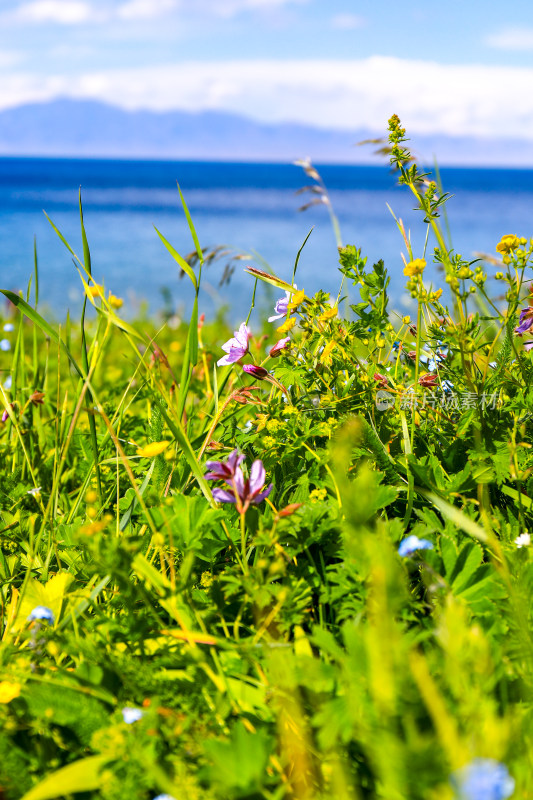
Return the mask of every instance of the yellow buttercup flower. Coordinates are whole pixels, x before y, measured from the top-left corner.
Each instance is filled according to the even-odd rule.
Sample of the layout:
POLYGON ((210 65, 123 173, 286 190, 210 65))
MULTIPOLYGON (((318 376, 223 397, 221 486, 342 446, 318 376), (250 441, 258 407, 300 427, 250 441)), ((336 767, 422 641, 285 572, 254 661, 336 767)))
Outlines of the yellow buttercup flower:
POLYGON ((516 249, 520 246, 520 242, 519 238, 515 235, 504 235, 496 246, 496 251, 500 253, 505 255, 509 254, 512 250, 516 249))
POLYGON ((420 258, 412 261, 407 264, 404 269, 404 275, 411 277, 413 276, 422 274, 426 266, 426 262, 425 259, 420 258))
POLYGON ((137 448, 137 455, 143 457, 152 458, 157 456, 161 454, 168 446, 171 442, 163 440, 165 441, 155 442, 151 443, 142 448, 137 448))
POLYGON ((303 289, 292 294, 291 302, 286 306, 290 309, 294 309, 303 301, 305 297, 305 293, 303 289))
POLYGON ((440 288, 434 292, 433 295, 433 299, 436 300, 440 299, 441 295, 442 297, 443 292, 442 288, 440 288))
POLYGON ((103 286, 96 284, 92 284, 94 285, 89 286, 87 290, 87 293, 89 297, 95 298, 100 297, 103 293, 103 286))
POLYGON ((320 361, 325 364, 329 366, 331 363, 331 353, 335 346, 335 341, 330 341, 324 348, 320 356, 320 361))
POLYGON ((20 695, 21 691, 21 684, 17 682, 1 681, 0 684, 0 703, 6 704, 20 695))
POLYGON ((286 333, 290 331, 296 324, 296 318, 294 317, 290 317, 284 324, 277 328, 277 332, 280 333, 286 333))
POLYGON ((120 309, 123 305, 123 299, 113 295, 110 291, 108 301, 111 307, 115 309, 120 309))
POLYGON ((319 321, 326 321, 333 318, 337 316, 338 310, 338 306, 334 306, 327 309, 319 316, 319 321))

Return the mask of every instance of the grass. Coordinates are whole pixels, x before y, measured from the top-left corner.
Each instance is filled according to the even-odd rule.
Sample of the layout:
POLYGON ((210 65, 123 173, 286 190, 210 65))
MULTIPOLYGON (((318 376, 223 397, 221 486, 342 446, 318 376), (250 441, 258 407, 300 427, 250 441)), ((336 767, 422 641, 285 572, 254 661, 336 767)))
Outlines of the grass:
MULTIPOLYGON (((400 121, 392 117, 389 132, 392 164, 421 211, 420 224, 432 229, 437 247, 430 256, 442 267, 443 288, 423 282, 429 252, 413 253, 404 228, 406 286, 418 305, 413 321, 391 308, 386 267, 381 261, 371 267, 354 244, 339 248, 339 296, 305 295, 305 276, 298 275, 298 290, 271 274, 250 268, 250 284, 263 279, 280 289, 279 319, 270 323, 251 311, 234 340, 224 326, 200 318, 203 254, 183 197, 196 255, 186 261, 158 234, 196 289, 190 322, 174 330, 156 320, 129 324, 120 317, 120 301, 94 285, 80 199, 83 258, 74 257, 86 295, 80 320, 54 327, 38 313, 38 265, 25 298, 10 292, 1 365, 0 574, 1 578, 0 785, 9 800, 63 798, 151 800, 160 795, 218 800, 326 800, 436 800, 533 797, 531 560, 532 475, 531 364, 527 294, 533 240, 506 234, 497 245, 497 275, 489 277, 486 264, 466 261, 447 248, 438 217, 446 198, 410 158, 400 121), (356 285, 361 299, 344 312, 343 286, 356 285), (95 320, 85 314, 87 302, 96 308, 95 320)), ((307 161, 304 169, 327 199, 327 190, 307 161)))

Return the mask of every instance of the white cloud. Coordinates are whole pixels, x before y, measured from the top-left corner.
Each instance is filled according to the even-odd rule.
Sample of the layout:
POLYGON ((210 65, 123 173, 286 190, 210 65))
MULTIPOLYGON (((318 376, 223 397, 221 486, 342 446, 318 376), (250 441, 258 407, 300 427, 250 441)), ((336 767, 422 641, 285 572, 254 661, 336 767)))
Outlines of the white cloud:
POLYGON ((533 28, 521 27, 508 27, 496 33, 489 35, 485 41, 491 47, 504 50, 519 51, 533 50, 533 28))
POLYGON ((117 8, 116 14, 119 19, 129 20, 146 19, 159 16, 172 11, 177 7, 177 0, 130 0, 117 8))
POLYGON ((245 114, 266 122, 289 120, 328 128, 355 129, 362 127, 384 132, 390 115, 397 112, 410 133, 464 134, 486 136, 515 136, 533 140, 533 68, 457 65, 376 56, 359 60, 249 60, 226 62, 188 62, 150 67, 70 75, 43 76, 35 75, 4 75, 0 87, 0 107, 61 95, 99 99, 128 108, 175 109, 220 109, 245 114))
POLYGON ((18 21, 33 23, 56 23, 68 25, 75 25, 90 21, 94 14, 93 10, 90 5, 82 0, 35 0, 27 2, 19 6, 10 17, 18 21))
POLYGON ((333 28, 341 30, 354 30, 363 27, 367 21, 363 17, 349 13, 341 13, 332 17, 331 24, 333 28))

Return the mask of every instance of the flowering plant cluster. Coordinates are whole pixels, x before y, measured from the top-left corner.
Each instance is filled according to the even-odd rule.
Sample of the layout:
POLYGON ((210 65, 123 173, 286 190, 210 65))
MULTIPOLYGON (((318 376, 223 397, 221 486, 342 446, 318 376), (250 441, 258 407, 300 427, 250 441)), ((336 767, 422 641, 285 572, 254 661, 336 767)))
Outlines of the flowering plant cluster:
POLYGON ((279 290, 273 309, 264 313, 254 290, 251 313, 225 342, 225 328, 204 316, 202 272, 215 261, 202 247, 182 196, 195 250, 185 258, 158 235, 193 290, 190 324, 170 310, 163 320, 126 321, 119 316, 122 302, 95 283, 81 212, 83 260, 69 244, 85 288, 80 319, 55 327, 41 316, 35 294, 1 290, 8 302, 0 342, 0 608, 0 794, 9 800, 82 795, 90 800, 259 799, 399 798, 457 800, 505 800, 530 794, 529 756, 533 710, 533 546, 533 424, 532 419, 533 241, 504 231, 492 254, 471 260, 449 249, 438 219, 448 195, 412 158, 398 117, 390 118, 388 146, 396 176, 415 201, 425 236, 411 238, 400 218, 398 261, 369 265, 358 246, 344 244, 325 182, 309 160, 299 162, 311 184, 306 189, 330 215, 339 248, 340 284, 308 295, 296 285, 297 257, 290 282, 251 266, 246 274, 279 290), (406 293, 389 292, 390 269, 405 282, 406 293), (96 318, 85 315, 85 300, 96 307, 96 318))

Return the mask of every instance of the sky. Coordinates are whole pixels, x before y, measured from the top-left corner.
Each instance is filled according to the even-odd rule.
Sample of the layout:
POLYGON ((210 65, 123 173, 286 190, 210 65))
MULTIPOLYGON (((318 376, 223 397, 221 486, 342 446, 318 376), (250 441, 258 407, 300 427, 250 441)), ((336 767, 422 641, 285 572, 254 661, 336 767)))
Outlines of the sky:
POLYGON ((242 113, 264 122, 292 121, 328 128, 385 131, 387 119, 396 112, 410 132, 418 133, 533 138, 533 3, 529 0, 511 0, 505 4, 476 0, 449 0, 445 2, 352 0, 2 0, 0 7, 0 109, 60 97, 99 99, 128 109, 215 109, 242 113))

